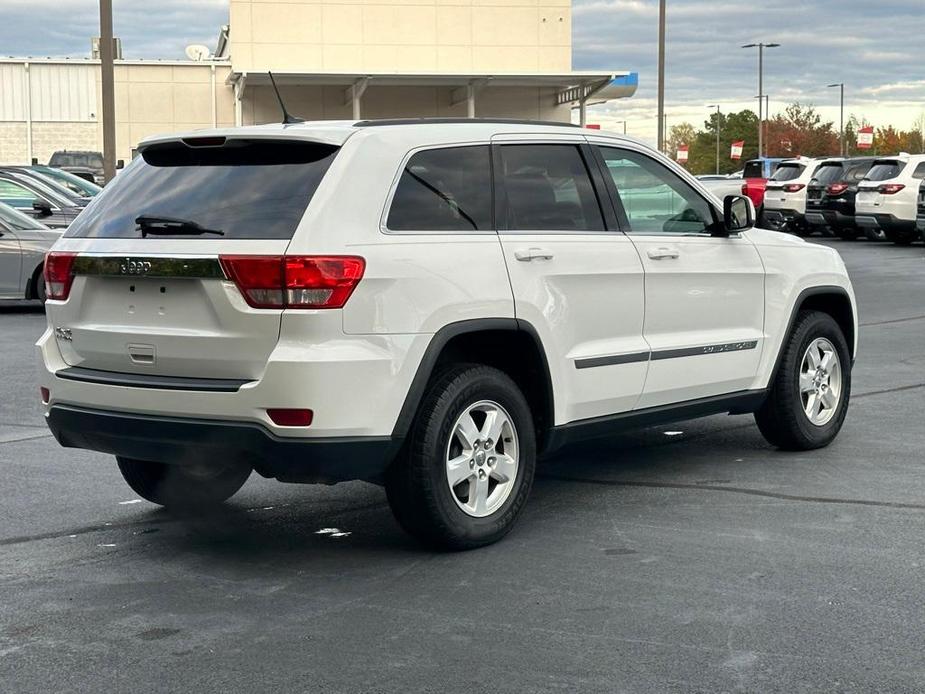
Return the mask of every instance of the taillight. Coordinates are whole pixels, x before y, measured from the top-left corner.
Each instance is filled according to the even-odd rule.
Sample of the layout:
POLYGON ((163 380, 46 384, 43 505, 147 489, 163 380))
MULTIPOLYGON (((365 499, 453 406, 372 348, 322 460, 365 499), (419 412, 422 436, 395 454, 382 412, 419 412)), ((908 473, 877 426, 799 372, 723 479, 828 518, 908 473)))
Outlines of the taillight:
POLYGON ((743 184, 741 188, 741 194, 746 196, 748 191, 747 184, 743 184))
POLYGON ((905 188, 905 185, 901 184, 884 184, 879 186, 878 191, 879 193, 887 195, 891 195, 899 192, 905 188))
POLYGON ((73 266, 77 253, 52 251, 47 253, 44 263, 44 275, 47 299, 56 300, 67 300, 74 279, 73 266))
POLYGON ((249 305, 256 308, 281 309, 285 308, 302 309, 326 309, 343 307, 364 274, 365 259, 355 256, 268 256, 222 255, 220 261, 228 278, 234 282, 249 305))
POLYGON ((787 184, 783 186, 784 192, 793 193, 798 192, 804 188, 805 188, 805 184, 787 184))
POLYGON ((842 193, 848 189, 848 183, 834 183, 827 186, 826 190, 828 194, 833 195, 838 195, 842 193))

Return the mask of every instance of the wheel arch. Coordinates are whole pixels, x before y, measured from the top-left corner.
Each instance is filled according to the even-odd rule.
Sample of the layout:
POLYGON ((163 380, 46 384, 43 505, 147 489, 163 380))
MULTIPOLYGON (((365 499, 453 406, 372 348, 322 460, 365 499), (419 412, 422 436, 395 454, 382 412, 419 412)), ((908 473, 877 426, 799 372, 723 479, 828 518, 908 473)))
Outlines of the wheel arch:
POLYGON ((806 310, 815 310, 828 314, 836 321, 843 332, 851 352, 852 362, 855 358, 856 346, 856 322, 855 309, 849 293, 844 287, 832 285, 812 287, 802 290, 794 302, 781 342, 781 346, 777 354, 769 383, 773 383, 781 366, 784 342, 791 333, 799 312, 806 310))
POLYGON ((43 276, 44 258, 38 264, 31 274, 25 288, 25 298, 30 300, 39 298, 39 289, 38 282, 43 281, 43 276))
POLYGON ((474 362, 496 367, 508 374, 522 390, 531 407, 537 434, 537 450, 542 451, 554 422, 554 396, 547 357, 538 333, 529 322, 513 318, 484 318, 456 322, 443 327, 433 336, 418 367, 392 432, 393 438, 405 438, 415 418, 427 387, 437 373, 446 365, 464 362, 474 362))

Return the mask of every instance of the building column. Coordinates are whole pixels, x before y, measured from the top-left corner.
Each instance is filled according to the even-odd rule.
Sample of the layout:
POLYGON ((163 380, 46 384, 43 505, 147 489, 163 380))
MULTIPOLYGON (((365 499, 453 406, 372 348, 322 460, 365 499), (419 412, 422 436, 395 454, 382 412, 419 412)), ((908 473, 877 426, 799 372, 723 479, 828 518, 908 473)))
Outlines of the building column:
POLYGON ((363 77, 352 84, 349 90, 350 94, 350 100, 352 104, 352 118, 356 121, 361 120, 362 116, 362 97, 366 90, 369 81, 369 77, 363 77))
POLYGON ((27 163, 31 165, 34 155, 33 144, 32 121, 32 101, 31 78, 31 68, 30 63, 24 62, 25 91, 25 108, 26 124, 27 156, 27 163))

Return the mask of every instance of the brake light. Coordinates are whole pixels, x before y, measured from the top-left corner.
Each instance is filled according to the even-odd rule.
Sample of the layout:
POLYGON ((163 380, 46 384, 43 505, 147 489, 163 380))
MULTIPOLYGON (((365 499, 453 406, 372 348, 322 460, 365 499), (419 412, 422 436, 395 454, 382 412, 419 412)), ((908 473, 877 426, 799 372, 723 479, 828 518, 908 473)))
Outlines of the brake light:
POLYGON ((49 251, 46 256, 44 263, 44 276, 47 299, 56 300, 67 300, 74 279, 73 266, 77 254, 72 252, 49 251))
POLYGON ((805 188, 805 184, 787 184, 783 186, 784 192, 793 193, 798 192, 804 188, 805 188))
POLYGON ((326 309, 343 307, 364 274, 365 259, 355 256, 264 256, 222 255, 219 259, 228 278, 234 282, 249 305, 256 308, 275 309, 291 308, 298 309, 326 309))
POLYGON ((50 390, 46 387, 40 387, 40 391, 41 399, 43 404, 48 404, 50 400, 50 390))
POLYGON ((834 183, 827 186, 827 193, 831 195, 838 195, 842 193, 848 189, 848 183, 834 183))
POLYGON ((887 195, 891 195, 899 192, 905 188, 905 185, 901 184, 884 184, 879 186, 878 191, 879 193, 887 195))

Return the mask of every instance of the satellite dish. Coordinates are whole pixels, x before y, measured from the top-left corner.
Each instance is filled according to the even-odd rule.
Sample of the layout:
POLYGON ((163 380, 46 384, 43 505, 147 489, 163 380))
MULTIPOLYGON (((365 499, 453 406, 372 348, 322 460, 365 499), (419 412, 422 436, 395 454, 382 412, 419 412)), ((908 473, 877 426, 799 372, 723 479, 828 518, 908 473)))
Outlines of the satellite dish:
POLYGON ((209 48, 207 46, 199 44, 194 44, 186 47, 185 51, 186 55, 190 60, 197 61, 201 61, 205 59, 209 56, 210 52, 209 48))

